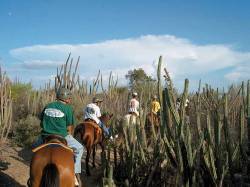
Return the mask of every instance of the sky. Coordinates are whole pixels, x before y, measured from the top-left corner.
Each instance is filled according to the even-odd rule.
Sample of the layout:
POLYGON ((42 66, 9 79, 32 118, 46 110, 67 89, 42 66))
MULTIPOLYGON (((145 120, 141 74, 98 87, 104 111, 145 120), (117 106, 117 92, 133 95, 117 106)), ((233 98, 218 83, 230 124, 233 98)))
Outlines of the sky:
POLYGON ((215 87, 227 87, 233 83, 239 83, 250 78, 250 10, 250 0, 192 0, 186 1, 174 0, 118 0, 71 0, 22 0, 0 0, 0 61, 2 69, 12 78, 25 82, 31 81, 34 87, 41 87, 51 79, 53 82, 56 72, 56 68, 65 62, 69 52, 75 60, 80 56, 78 73, 83 80, 90 81, 95 78, 100 69, 105 80, 111 71, 119 79, 118 83, 125 86, 128 82, 125 78, 126 73, 132 69, 143 68, 147 74, 156 77, 157 60, 161 54, 163 58, 163 66, 169 71, 176 86, 182 89, 185 77, 190 80, 191 89, 197 89, 199 80, 215 87))

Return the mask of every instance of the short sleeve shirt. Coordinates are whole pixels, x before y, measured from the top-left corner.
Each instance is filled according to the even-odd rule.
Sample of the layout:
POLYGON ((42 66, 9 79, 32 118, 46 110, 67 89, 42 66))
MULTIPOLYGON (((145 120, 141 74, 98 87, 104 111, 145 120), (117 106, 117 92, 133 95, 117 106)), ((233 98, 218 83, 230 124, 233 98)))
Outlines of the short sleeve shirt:
POLYGON ((139 111, 138 113, 139 109, 139 101, 137 101, 137 100, 133 98, 133 99, 130 100, 129 107, 129 112, 133 112, 139 115, 139 111))
POLYGON ((75 124, 75 120, 72 107, 70 105, 66 104, 63 103, 59 101, 55 101, 47 105, 44 109, 41 115, 41 119, 42 135, 49 135, 51 134, 60 135, 64 137, 68 135, 67 131, 67 127, 70 125, 74 125, 75 124))
POLYGON ((152 112, 156 114, 160 109, 160 105, 158 101, 153 101, 151 104, 151 108, 152 112))
POLYGON ((92 104, 88 104, 85 109, 84 112, 84 119, 90 119, 94 120, 97 124, 99 124, 101 115, 100 108, 94 103, 90 103, 92 104))

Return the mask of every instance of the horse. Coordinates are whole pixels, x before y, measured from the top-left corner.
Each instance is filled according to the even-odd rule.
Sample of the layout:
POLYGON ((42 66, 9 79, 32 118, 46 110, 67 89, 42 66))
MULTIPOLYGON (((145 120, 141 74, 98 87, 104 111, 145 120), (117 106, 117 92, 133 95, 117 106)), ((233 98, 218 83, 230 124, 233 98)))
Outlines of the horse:
POLYGON ((31 187, 75 187, 74 159, 74 155, 73 150, 67 147, 67 141, 62 139, 60 141, 57 136, 48 136, 48 139, 46 139, 44 144, 33 150, 34 154, 31 161, 30 168, 30 178, 28 181, 28 186, 31 187))
MULTIPOLYGON (((95 149, 96 145, 100 145, 102 149, 102 157, 104 153, 105 142, 105 138, 103 134, 103 132, 99 133, 98 132, 98 128, 101 128, 92 120, 87 120, 89 121, 84 121, 84 122, 77 125, 74 132, 74 137, 80 141, 85 146, 87 150, 87 154, 85 159, 86 169, 86 173, 89 177, 91 174, 89 168, 89 159, 92 152, 93 160, 93 167, 95 167, 95 149)), ((100 118, 103 124, 107 125, 110 119, 112 118, 113 114, 109 115, 110 114, 103 114, 100 118)))
POLYGON ((140 123, 139 118, 135 113, 132 112, 127 114, 123 117, 123 122, 122 120, 123 126, 129 127, 127 126, 131 125, 135 125, 140 123))
POLYGON ((152 112, 149 112, 146 116, 145 127, 145 131, 148 138, 151 138, 149 137, 153 134, 151 133, 155 133, 158 134, 160 125, 160 119, 158 115, 152 112))

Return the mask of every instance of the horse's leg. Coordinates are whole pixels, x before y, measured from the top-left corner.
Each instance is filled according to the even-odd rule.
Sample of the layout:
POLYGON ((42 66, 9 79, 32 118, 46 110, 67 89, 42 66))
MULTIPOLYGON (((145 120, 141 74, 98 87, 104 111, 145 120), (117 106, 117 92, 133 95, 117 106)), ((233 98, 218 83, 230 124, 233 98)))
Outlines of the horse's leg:
POLYGON ((91 152, 91 148, 88 147, 87 149, 87 153, 85 161, 86 167, 86 173, 89 177, 91 175, 89 169, 89 160, 91 152))
POLYGON ((106 160, 106 156, 105 152, 104 148, 105 150, 104 143, 100 143, 101 149, 102 149, 101 154, 101 156, 102 166, 104 162, 105 164, 106 160))
POLYGON ((92 163, 93 161, 93 168, 95 168, 95 161, 96 149, 96 145, 94 145, 92 151, 94 152, 92 154, 93 158, 92 163))
POLYGON ((118 147, 114 146, 114 160, 115 168, 117 168, 117 148, 118 147))
POLYGON ((111 152, 109 148, 107 151, 108 156, 107 154, 108 161, 109 160, 111 160, 111 152))
POLYGON ((120 162, 123 163, 124 163, 124 158, 123 151, 123 147, 121 146, 120 145, 119 150, 120 162))
POLYGON ((146 118, 146 127, 145 131, 147 139, 147 146, 150 146, 152 137, 153 137, 152 122, 152 114, 149 113, 146 118))

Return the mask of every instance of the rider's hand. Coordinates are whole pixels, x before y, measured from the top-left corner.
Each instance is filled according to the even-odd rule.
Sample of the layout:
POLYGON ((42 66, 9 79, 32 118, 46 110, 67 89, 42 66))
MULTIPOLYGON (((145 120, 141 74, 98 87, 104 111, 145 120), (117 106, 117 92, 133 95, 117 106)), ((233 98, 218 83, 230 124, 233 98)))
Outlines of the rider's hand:
POLYGON ((69 135, 73 135, 74 127, 73 125, 69 125, 67 128, 67 131, 69 135))

